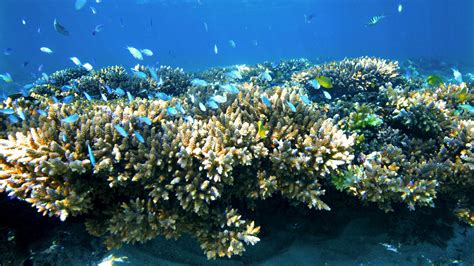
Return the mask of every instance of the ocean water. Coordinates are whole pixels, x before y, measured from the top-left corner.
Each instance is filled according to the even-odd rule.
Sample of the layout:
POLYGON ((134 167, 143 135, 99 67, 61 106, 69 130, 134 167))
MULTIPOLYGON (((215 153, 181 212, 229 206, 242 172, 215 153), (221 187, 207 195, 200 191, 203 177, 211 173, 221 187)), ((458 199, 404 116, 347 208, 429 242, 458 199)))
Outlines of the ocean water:
MULTIPOLYGON (((314 65, 367 56, 397 61, 404 81, 389 80, 401 90, 431 89, 430 76, 461 87, 449 116, 459 115, 456 126, 472 123, 474 68, 474 0, 143 0, 87 0, 82 8, 75 8, 76 0, 0 0, 0 74, 9 75, 12 80, 0 79, 0 130, 0 176, 4 181, 15 175, 11 170, 14 155, 22 146, 5 144, 17 130, 24 132, 42 123, 48 123, 62 133, 53 142, 63 144, 77 137, 74 131, 64 125, 70 111, 58 108, 58 117, 50 114, 37 118, 37 108, 31 111, 23 101, 9 100, 8 96, 21 92, 27 101, 29 91, 23 87, 29 83, 34 88, 59 85, 49 78, 53 72, 69 68, 80 68, 69 58, 76 57, 84 64, 89 63, 95 71, 108 66, 121 65, 131 77, 133 67, 139 64, 149 68, 142 68, 146 79, 153 79, 147 71, 165 66, 181 68, 193 78, 208 79, 207 91, 201 94, 189 84, 179 92, 167 91, 178 102, 182 100, 187 112, 183 119, 209 119, 213 111, 209 102, 204 102, 207 114, 199 107, 189 107, 188 94, 203 95, 229 81, 206 70, 212 68, 224 71, 243 65, 251 66, 250 74, 234 84, 243 92, 244 82, 254 82, 268 92, 284 83, 276 77, 278 63, 294 59, 306 59, 314 65), (14 123, 6 119, 9 108, 26 110, 27 118, 14 123), (153 56, 143 55, 143 60, 135 59, 127 47, 152 50, 153 56), (273 81, 262 78, 262 69, 274 67, 273 81), (55 18, 69 33, 61 34, 54 26, 55 18), (462 82, 453 77, 453 69, 460 71, 462 82), (375 25, 368 26, 369 20, 382 16, 375 25), (48 47, 52 53, 41 52, 40 47, 48 47)), ((0 183, 0 220, 0 265, 290 265, 474 265, 474 230, 454 218, 448 210, 474 207, 471 191, 474 187, 472 162, 473 140, 466 137, 454 164, 464 164, 462 171, 445 161, 434 151, 419 161, 437 160, 460 172, 468 181, 462 180, 467 191, 453 192, 449 189, 439 191, 439 201, 421 206, 413 213, 401 201, 396 203, 396 212, 387 213, 379 209, 374 202, 361 204, 356 200, 365 201, 365 195, 350 197, 333 187, 327 188, 337 210, 323 214, 292 202, 278 194, 270 203, 257 201, 247 205, 233 198, 225 202, 242 209, 244 216, 254 218, 262 227, 259 244, 248 246, 244 255, 208 260, 197 242, 186 234, 178 240, 167 240, 161 236, 151 241, 107 250, 102 243, 102 239, 89 235, 83 225, 85 220, 102 211, 93 209, 84 215, 73 215, 62 223, 64 212, 48 213, 51 217, 44 217, 24 201, 37 195, 19 196, 14 193, 16 188, 5 189, 7 181, 0 183)), ((419 145, 428 151, 452 147, 449 139, 466 128, 446 127, 439 131, 427 130, 436 141, 419 137, 420 133, 396 120, 401 116, 388 117, 381 105, 374 109, 384 127, 385 132, 412 131, 410 144, 419 145)), ((311 89, 306 80, 295 86, 307 93, 312 104, 326 106, 327 116, 336 120, 348 115, 334 102, 339 99, 353 101, 327 88, 332 97, 311 89)), ((406 140, 400 137, 377 147, 354 144, 357 154, 351 163, 360 167, 362 157, 392 144, 407 149, 406 140)), ((90 167, 93 155, 98 164, 102 159, 91 140, 84 141, 78 149, 86 156, 74 159, 86 161, 88 178, 100 172, 90 167)), ((131 107, 135 98, 157 98, 144 86, 145 94, 131 87, 122 89, 135 92, 128 99, 131 107)), ((138 131, 148 132, 146 126, 134 127, 123 123, 126 137, 137 136, 138 131)), ((26 166, 19 163, 16 170, 36 173, 41 167, 33 163, 26 166)), ((452 94, 433 104, 443 111, 452 94)), ((289 99, 284 108, 301 112, 302 104, 293 105, 289 99)), ((268 129, 255 121, 256 133, 265 135, 268 129)), ((100 102, 100 92, 91 89, 92 103, 100 102)), ((166 116, 173 117, 178 106, 166 108, 166 116)), ((415 180, 425 172, 406 170, 415 180)), ((76 90, 74 101, 81 101, 85 91, 76 90)), ((383 134, 376 129, 370 137, 383 139, 383 134)), ((91 200, 95 206, 105 208, 97 197, 91 200)), ((141 141, 148 153, 151 149, 148 139, 141 141)), ((113 200, 121 200, 126 197, 115 191, 113 200)), ((41 108, 53 110, 56 102, 41 108)), ((42 91, 51 100, 54 93, 42 91)), ((113 101, 114 93, 108 93, 109 103, 113 101)), ((71 81, 69 85, 79 87, 79 82, 71 81)), ((295 69, 289 76, 305 69, 295 69)), ((56 95, 62 102, 66 95, 56 95)), ((296 84, 293 79, 283 85, 296 84)), ((279 145, 266 143, 273 148, 279 145)))

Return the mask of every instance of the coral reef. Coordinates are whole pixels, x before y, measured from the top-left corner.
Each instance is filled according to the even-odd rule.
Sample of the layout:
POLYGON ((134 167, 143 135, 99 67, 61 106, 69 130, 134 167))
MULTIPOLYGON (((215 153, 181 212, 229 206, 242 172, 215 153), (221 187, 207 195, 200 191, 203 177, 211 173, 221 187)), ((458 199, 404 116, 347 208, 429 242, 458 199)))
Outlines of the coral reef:
POLYGON ((474 153, 474 122, 469 112, 460 110, 460 105, 473 104, 472 90, 464 84, 415 89, 399 77, 397 62, 365 57, 311 67, 307 60, 284 61, 278 64, 216 68, 204 72, 189 74, 180 69, 135 66, 133 76, 128 75, 123 67, 116 66, 77 75, 58 72, 56 79, 70 86, 65 89, 54 83, 43 84, 39 81, 28 97, 10 98, 0 104, 3 113, 0 117, 0 191, 29 203, 45 215, 58 217, 63 221, 73 216, 84 216, 89 233, 103 237, 106 247, 115 248, 124 243, 143 242, 160 235, 169 238, 177 238, 184 234, 193 235, 209 258, 243 254, 247 245, 255 245, 259 240, 259 222, 253 210, 263 200, 270 201, 277 195, 291 202, 319 210, 330 210, 343 203, 329 202, 324 198, 327 191, 353 196, 367 204, 376 204, 385 211, 396 211, 396 206, 405 205, 411 210, 421 207, 436 207, 436 202, 443 199, 454 203, 451 210, 462 220, 472 225, 474 153), (327 103, 313 102, 308 98, 308 80, 319 75, 330 77, 340 98, 327 103), (25 118, 14 120, 8 114, 25 118), (80 94, 91 95, 90 100, 80 94), (67 102, 63 99, 75 95, 67 102), (262 76, 262 71, 272 77, 262 76))

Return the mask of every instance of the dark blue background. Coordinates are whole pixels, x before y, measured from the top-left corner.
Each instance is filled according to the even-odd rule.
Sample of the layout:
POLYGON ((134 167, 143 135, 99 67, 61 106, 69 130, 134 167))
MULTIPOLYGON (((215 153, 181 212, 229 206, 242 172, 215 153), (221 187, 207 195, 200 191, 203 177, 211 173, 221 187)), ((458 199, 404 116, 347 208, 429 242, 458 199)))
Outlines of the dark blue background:
MULTIPOLYGON (((368 55, 399 59, 410 57, 427 57, 450 61, 463 71, 462 65, 474 62, 474 21, 474 1, 470 0, 340 0, 280 0, 276 1, 258 0, 239 1, 235 0, 166 1, 146 0, 104 0, 99 4, 92 0, 79 12, 74 9, 74 0, 1 0, 0 5, 0 49, 9 47, 14 50, 10 56, 0 55, 0 73, 10 72, 16 81, 25 82, 32 79, 30 73, 41 74, 36 70, 40 64, 44 65, 43 71, 48 73, 73 65, 68 57, 77 56, 83 63, 89 62, 97 68, 105 65, 120 64, 130 67, 138 63, 152 65, 156 63, 182 67, 186 70, 194 70, 217 66, 304 57, 311 59, 322 58, 338 58, 368 55), (134 59, 124 47, 150 48, 156 54, 141 61, 134 59), (70 36, 63 36, 55 32, 53 26, 54 17, 70 30, 70 36), (386 14, 387 18, 374 27, 364 27, 371 16, 386 14), (96 24, 104 24, 104 30, 93 37, 92 32, 96 24), (48 55, 38 51, 43 45, 54 50, 54 54, 48 55), (313 14, 314 18, 310 24, 304 22, 304 14, 313 14), (94 6, 99 12, 94 16, 88 6, 94 6), (228 42, 232 38, 238 47, 232 49, 228 42), (403 6, 403 13, 397 13, 397 7, 400 2, 403 6), (213 49, 215 43, 220 52, 215 56, 213 49), (27 26, 21 24, 21 18, 26 18, 27 26), (203 22, 208 24, 208 33, 204 29, 203 22), (26 61, 30 62, 26 68, 21 65, 26 61), (258 47, 252 44, 253 40, 258 40, 258 47), (122 18, 124 27, 119 23, 122 18), (41 34, 36 32, 41 27, 41 34)), ((0 80, 0 86, 6 85, 0 80)))

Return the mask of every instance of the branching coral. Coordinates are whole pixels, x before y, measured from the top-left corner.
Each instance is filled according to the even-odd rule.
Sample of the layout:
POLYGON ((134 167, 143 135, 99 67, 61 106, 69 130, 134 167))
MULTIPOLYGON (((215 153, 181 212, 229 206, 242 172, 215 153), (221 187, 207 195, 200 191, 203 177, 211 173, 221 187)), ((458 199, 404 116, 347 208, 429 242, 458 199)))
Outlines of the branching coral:
POLYGON ((444 197, 456 200, 457 216, 469 222, 474 201, 471 195, 474 158, 474 127, 471 115, 458 109, 461 104, 472 104, 472 92, 464 85, 450 85, 413 91, 393 84, 399 84, 397 63, 373 58, 359 58, 307 69, 310 63, 303 60, 285 62, 275 65, 263 64, 252 67, 218 68, 203 73, 188 74, 180 69, 135 66, 135 76, 128 75, 122 67, 112 67, 71 76, 65 72, 60 82, 69 85, 64 88, 55 83, 37 84, 30 96, 6 100, 1 105, 0 123, 3 131, 0 135, 0 191, 30 203, 45 215, 56 216, 64 220, 71 216, 81 215, 86 218, 86 227, 92 234, 103 237, 107 246, 113 248, 125 243, 143 242, 160 235, 173 239, 187 233, 195 238, 209 258, 243 254, 246 246, 257 243, 260 229, 252 211, 260 200, 272 200, 273 195, 320 210, 330 210, 335 204, 326 201, 324 195, 334 187, 365 202, 374 203, 386 211, 392 210, 394 204, 404 204, 411 208, 435 205, 437 199, 444 197), (316 75, 329 76, 335 85, 335 90, 347 95, 327 104, 313 103, 307 95, 306 81, 316 75), (206 86, 191 85, 191 78, 207 79, 206 86), (26 117, 15 122, 4 113, 13 113, 26 117), (261 72, 268 70, 273 74, 273 80, 262 78, 261 72), (230 84, 229 73, 237 70, 242 77, 235 73, 230 84), (81 94, 93 96, 87 100, 81 94))

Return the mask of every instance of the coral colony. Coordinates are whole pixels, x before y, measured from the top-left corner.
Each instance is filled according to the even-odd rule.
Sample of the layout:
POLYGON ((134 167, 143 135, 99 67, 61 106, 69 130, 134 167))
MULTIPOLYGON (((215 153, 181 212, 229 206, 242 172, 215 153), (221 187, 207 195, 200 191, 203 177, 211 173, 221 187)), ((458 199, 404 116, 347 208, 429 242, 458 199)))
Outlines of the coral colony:
POLYGON ((436 199, 448 199, 453 202, 451 211, 464 222, 474 226, 474 122, 472 113, 462 106, 473 106, 472 83, 448 84, 440 82, 434 86, 400 75, 398 62, 364 57, 317 65, 302 59, 247 66, 243 65, 226 68, 214 68, 198 73, 186 73, 180 69, 136 66, 131 76, 123 67, 115 66, 95 71, 81 67, 59 71, 34 83, 28 96, 11 96, 0 104, 0 191, 29 203, 43 214, 65 220, 72 216, 85 216, 85 226, 91 234, 103 237, 106 247, 115 248, 124 243, 144 242, 160 235, 173 239, 187 233, 197 240, 208 258, 241 255, 247 246, 258 243, 260 226, 248 215, 256 201, 269 200, 276 195, 317 210, 329 211, 337 205, 324 199, 326 193, 344 193, 391 212, 395 203, 416 211, 419 206, 434 207, 436 199))

